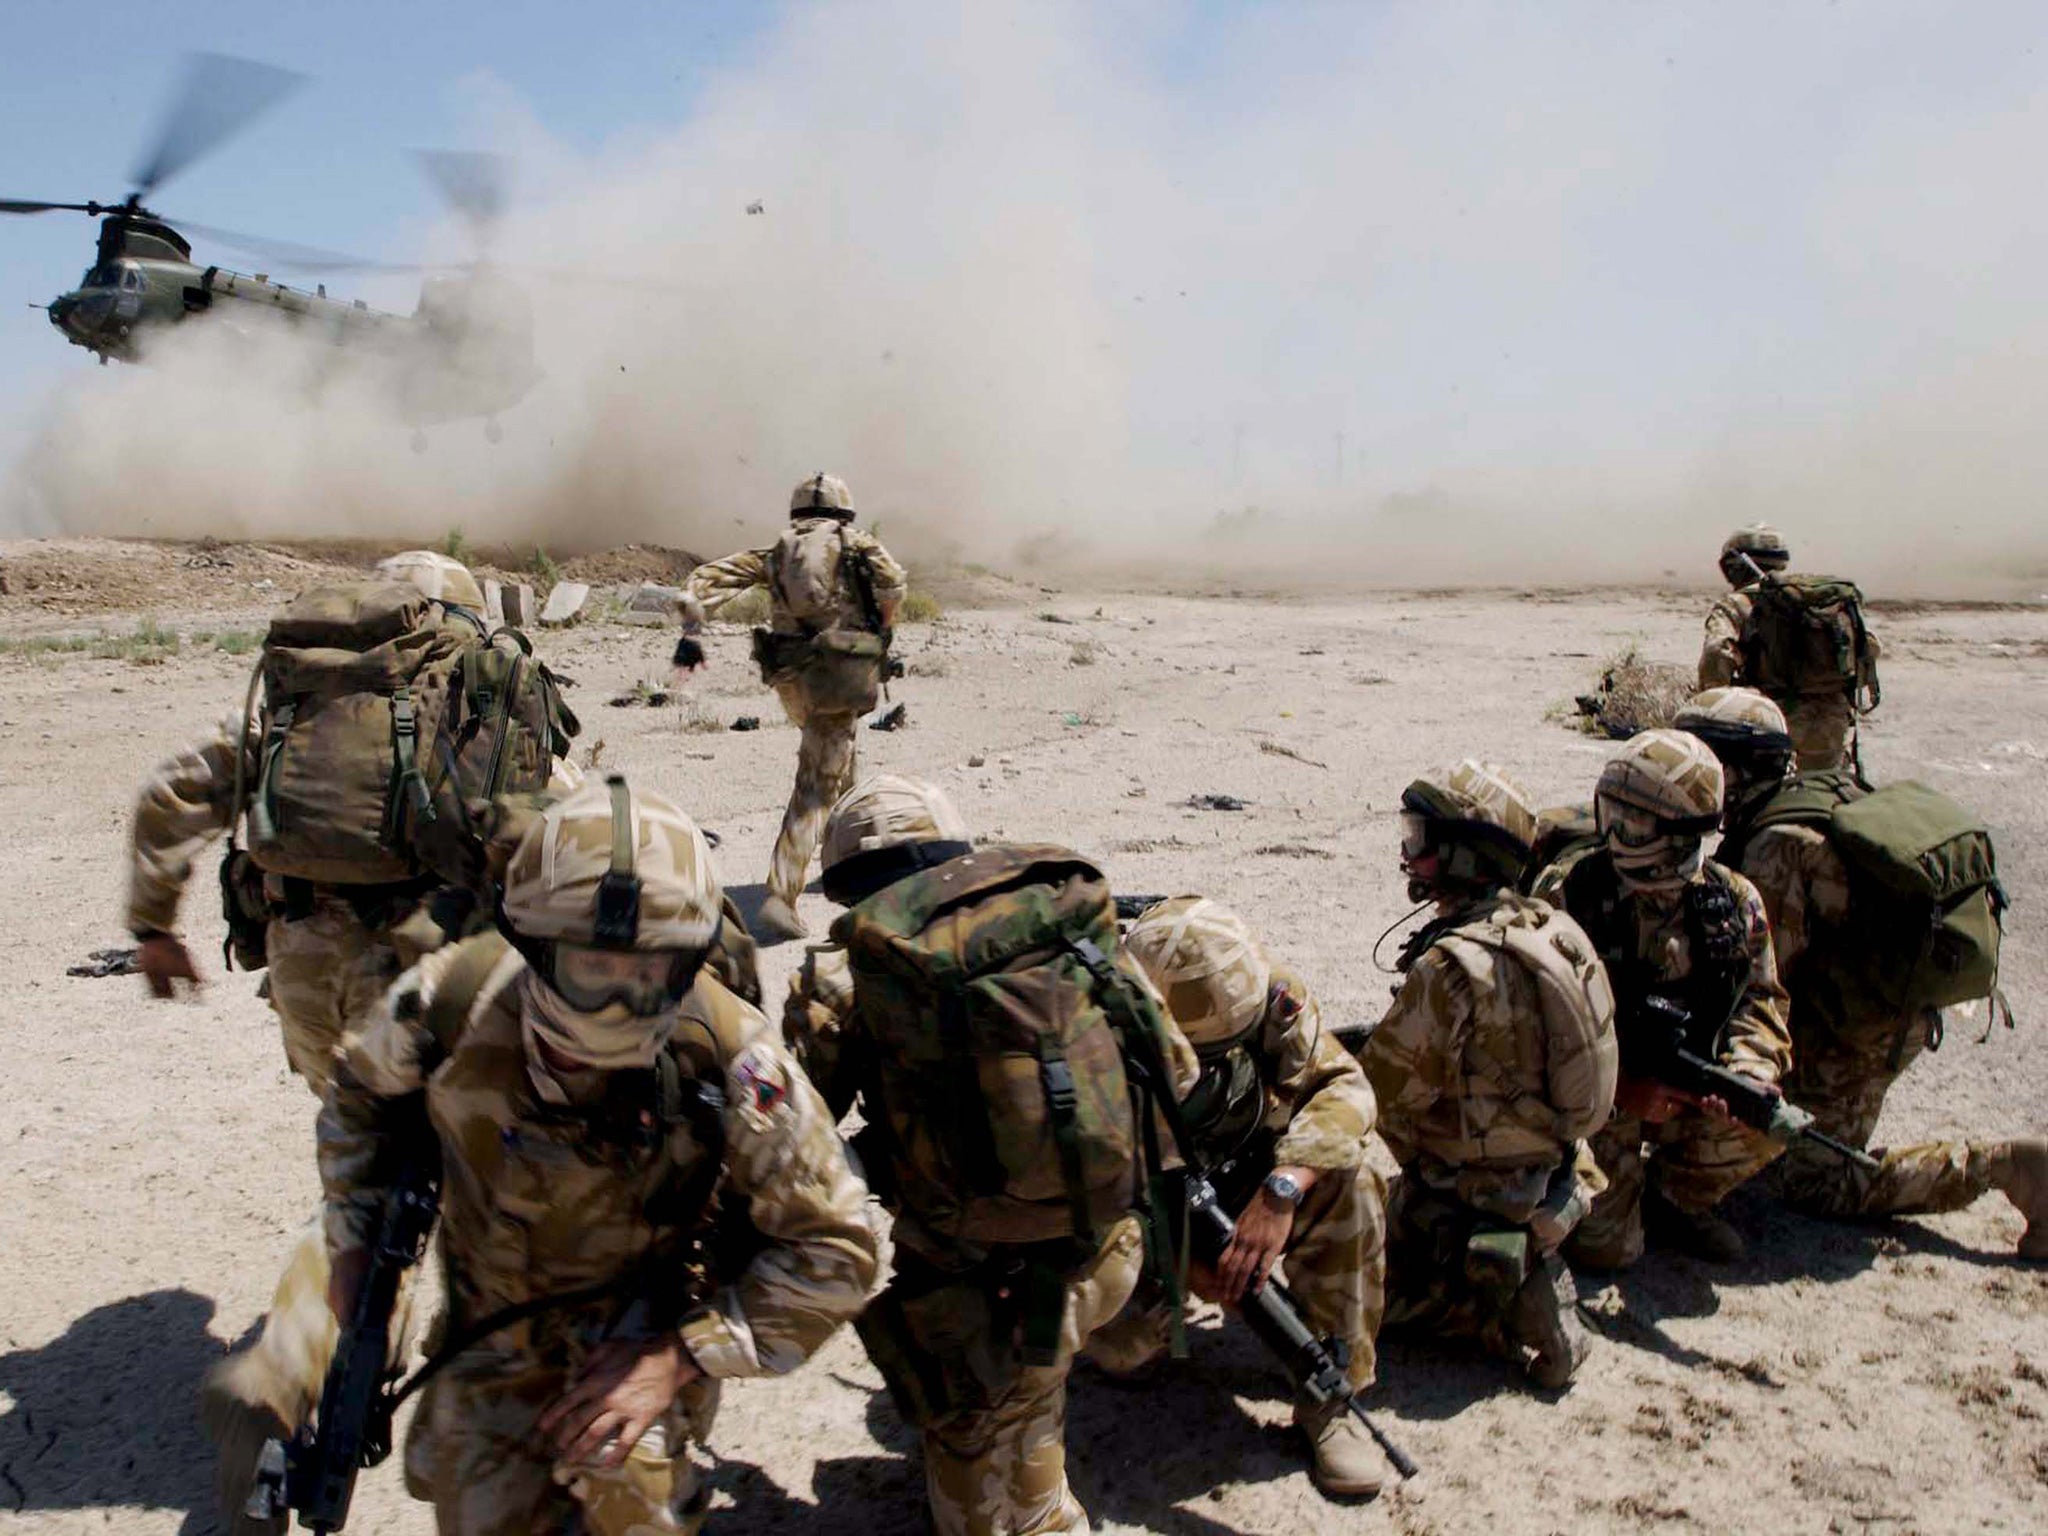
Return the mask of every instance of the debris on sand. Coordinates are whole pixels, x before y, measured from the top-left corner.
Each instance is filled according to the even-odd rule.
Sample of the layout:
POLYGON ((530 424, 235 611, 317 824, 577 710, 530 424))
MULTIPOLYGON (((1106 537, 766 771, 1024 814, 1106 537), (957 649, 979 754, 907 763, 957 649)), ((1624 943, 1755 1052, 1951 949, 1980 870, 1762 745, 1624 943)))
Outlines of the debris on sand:
POLYGON ((898 702, 870 722, 870 728, 877 731, 892 732, 902 729, 907 724, 907 703, 898 702))
POLYGON ((728 729, 735 732, 748 732, 761 730, 761 718, 757 716, 745 715, 736 718, 728 729))
POLYGON ((641 706, 652 708, 666 708, 675 701, 671 691, 661 686, 643 681, 635 683, 632 688, 611 698, 608 702, 610 707, 621 708, 641 706))
POLYGON ((1249 802, 1237 797, 1226 794, 1209 793, 1192 795, 1185 802, 1189 808, 1231 812, 1242 811, 1248 808, 1249 802))
POLYGON ((1684 667, 1647 660, 1633 643, 1606 664, 1596 691, 1575 698, 1579 730, 1623 741, 1645 730, 1668 727, 1675 715, 1695 691, 1695 675, 1684 667))
POLYGON ((1329 768, 1328 763, 1309 757, 1293 748, 1273 740, 1261 740, 1258 745, 1263 753, 1283 757, 1325 770, 1329 768))
POLYGON ((67 968, 67 975, 94 978, 134 974, 139 971, 138 950, 134 947, 101 949, 92 952, 87 962, 67 968))
POLYGON ((1276 843, 1253 849, 1254 856, 1281 857, 1304 859, 1332 860, 1337 856, 1332 851, 1313 845, 1301 843, 1276 843))

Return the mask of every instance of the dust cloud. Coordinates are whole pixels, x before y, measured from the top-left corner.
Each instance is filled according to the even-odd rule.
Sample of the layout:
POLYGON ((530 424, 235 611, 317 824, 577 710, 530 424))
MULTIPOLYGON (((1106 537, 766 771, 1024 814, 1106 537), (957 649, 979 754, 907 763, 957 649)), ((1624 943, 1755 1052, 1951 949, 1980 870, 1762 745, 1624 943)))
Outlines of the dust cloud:
MULTIPOLYGON (((60 392, 0 501, 0 526, 146 534, 382 535, 542 542, 557 553, 639 538, 714 551, 767 536, 795 479, 828 467, 911 553, 1015 563, 1143 562, 1377 583, 1712 577, 1711 556, 1727 526, 1764 517, 1786 527, 1801 562, 1901 588, 2037 587, 2048 574, 2038 403, 2048 382, 2048 326, 2034 297, 2048 220, 2029 178, 2048 137, 2048 15, 2016 4, 1938 15, 1923 8, 1273 7, 1220 16, 1173 7, 797 5, 674 126, 573 152, 497 81, 464 82, 479 130, 522 167, 518 201, 489 249, 531 297, 540 381, 488 445, 477 419, 434 424, 420 454, 378 368, 184 326, 149 367, 101 370, 60 392)), ((464 253, 453 228, 430 239, 435 259, 464 253)))

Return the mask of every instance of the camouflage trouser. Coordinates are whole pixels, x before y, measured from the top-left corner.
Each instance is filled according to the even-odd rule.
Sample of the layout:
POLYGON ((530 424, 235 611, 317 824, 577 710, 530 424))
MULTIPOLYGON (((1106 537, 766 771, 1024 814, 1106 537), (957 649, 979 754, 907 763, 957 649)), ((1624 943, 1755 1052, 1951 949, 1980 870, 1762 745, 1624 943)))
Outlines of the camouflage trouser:
POLYGON ((566 1373, 518 1357, 476 1351, 461 1358, 427 1386, 405 1449, 405 1482, 412 1496, 432 1503, 440 1536, 527 1536, 536 1532, 579 1532, 594 1536, 641 1536, 701 1530, 709 1497, 688 1457, 687 1442, 708 1435, 718 1396, 716 1383, 700 1379, 685 1389, 676 1407, 643 1436, 619 1468, 564 1467, 554 1459, 536 1421, 569 1385, 566 1373))
POLYGON ((1008 1388, 989 1406, 945 1415, 924 1427, 923 1442, 928 1493, 935 1536, 1036 1536, 1040 1533, 1090 1531, 1090 1520, 1072 1493, 1065 1474, 1064 1431, 1067 1380, 1075 1354, 1092 1333, 1120 1311, 1138 1281, 1143 1261, 1143 1242, 1137 1219, 1128 1216, 1114 1228, 1098 1254, 1069 1284, 1056 1361, 1047 1366, 1024 1366, 1008 1388))
POLYGON ((1524 1252, 1526 1267, 1517 1283, 1510 1274, 1477 1273, 1467 1254, 1471 1240, 1477 1232, 1528 1233, 1427 1184, 1406 1169, 1392 1187, 1388 1210, 1388 1293, 1385 1317, 1386 1327, 1420 1329, 1442 1339, 1472 1339, 1521 1368, 1531 1352, 1552 1349, 1559 1335, 1571 1329, 1578 1294, 1571 1273, 1557 1253, 1542 1253, 1531 1236, 1524 1252))
MULTIPOLYGON (((1385 1303, 1388 1256, 1386 1183, 1369 1164, 1349 1174, 1328 1173, 1314 1184, 1297 1211, 1284 1254, 1284 1277, 1314 1334, 1341 1339, 1349 1351, 1348 1377, 1354 1391, 1372 1384, 1376 1373, 1376 1340, 1385 1303)), ((1113 1371, 1130 1372, 1166 1354, 1171 1343, 1171 1306, 1158 1287, 1147 1281, 1129 1309, 1095 1334, 1087 1349, 1090 1358, 1113 1371)))
POLYGON ((1852 761, 1857 730, 1857 713, 1847 696, 1840 693, 1780 700, 1794 747, 1797 771, 1802 773, 1840 767, 1852 761))
POLYGON ((1661 1124, 1648 1123, 1618 1111, 1591 1140, 1591 1150, 1608 1183, 1563 1249, 1571 1263, 1602 1269, 1622 1268, 1640 1258, 1644 1244, 1642 1201, 1652 1180, 1668 1203, 1685 1213, 1705 1213, 1775 1160, 1783 1149, 1764 1134, 1738 1122, 1715 1120, 1699 1110, 1688 1110, 1661 1124))
POLYGON ((322 896, 303 919, 272 918, 266 933, 270 1003, 279 1020, 289 1064, 316 1096, 323 1099, 335 1065, 353 1041, 363 1018, 378 1002, 403 967, 387 932, 366 927, 346 901, 322 896))
MULTIPOLYGON (((1991 1187, 1980 1156, 1964 1141, 1941 1141, 1877 1150, 1882 1166, 1872 1173, 1803 1141, 1793 1144, 1774 1174, 1782 1198, 1799 1209, 1830 1217, 1875 1216, 1950 1211, 1969 1205, 1991 1187)), ((1859 1148, 1868 1146, 1886 1094, 1897 1077, 1927 1046, 1931 1016, 1909 1020, 1896 1066, 1891 1055, 1900 1038, 1899 1020, 1887 1020, 1879 1027, 1840 1032, 1821 1023, 1801 1029, 1799 1002, 1794 1000, 1794 1066, 1784 1085, 1788 1098, 1815 1115, 1819 1128, 1859 1148)))
POLYGON ((832 805, 852 787, 856 764, 858 715, 812 710, 800 684, 781 683, 776 690, 789 719, 801 729, 797 775, 772 855, 768 884, 769 892, 793 907, 805 884, 811 858, 832 805))

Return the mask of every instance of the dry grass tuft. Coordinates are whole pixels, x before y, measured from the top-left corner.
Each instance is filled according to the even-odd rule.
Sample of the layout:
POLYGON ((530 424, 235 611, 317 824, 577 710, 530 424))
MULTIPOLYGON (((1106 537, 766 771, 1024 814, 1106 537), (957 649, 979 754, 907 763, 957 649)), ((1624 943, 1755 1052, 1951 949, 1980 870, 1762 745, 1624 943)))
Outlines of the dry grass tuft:
POLYGON ((1577 727, 1587 733, 1621 741, 1646 730, 1668 727, 1677 712, 1695 693, 1695 675, 1684 667, 1646 660, 1633 642, 1606 663, 1595 691, 1577 697, 1577 727))

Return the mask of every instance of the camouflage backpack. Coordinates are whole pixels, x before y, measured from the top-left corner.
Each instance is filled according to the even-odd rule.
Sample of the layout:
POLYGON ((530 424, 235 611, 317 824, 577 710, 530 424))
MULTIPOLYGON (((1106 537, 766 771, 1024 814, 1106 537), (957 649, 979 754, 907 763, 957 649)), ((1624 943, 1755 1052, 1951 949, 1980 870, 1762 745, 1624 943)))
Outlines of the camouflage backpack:
POLYGON ((880 695, 891 637, 882 622, 865 553, 850 547, 845 523, 827 519, 802 519, 787 528, 767 554, 768 583, 777 608, 801 627, 797 636, 757 627, 753 635, 754 655, 765 683, 799 680, 814 708, 862 713, 874 708, 880 695))
POLYGON ((249 692, 262 694, 254 783, 236 785, 236 803, 247 812, 247 852, 265 873, 339 885, 395 884, 425 877, 456 884, 476 883, 484 872, 480 818, 495 796, 545 789, 554 756, 565 752, 578 727, 553 678, 517 631, 502 629, 487 637, 470 617, 427 600, 405 583, 358 583, 316 588, 304 593, 272 620, 249 692))
POLYGON ((902 879, 841 915, 831 936, 846 947, 856 993, 854 1023, 872 1051, 871 1074, 865 1084, 903 1210, 934 1236, 968 1250, 1065 1243, 1076 1256, 1092 1251, 1102 1231, 1142 1202, 1150 1113, 1141 1118, 1132 1091, 1161 1078, 1163 1023, 1149 994, 1119 967, 1112 897, 1102 873, 1068 849, 1040 846, 992 846, 902 879))
MULTIPOLYGON (((1742 842, 1764 828, 1788 823, 1820 829, 1848 869, 1853 917, 1831 961, 1839 982, 1882 1007, 1902 1013, 2000 996, 1997 985, 2006 895, 1998 879, 1994 846, 1982 822, 1954 800, 1915 780, 1869 789, 1845 770, 1828 770, 1795 777, 1743 831, 1742 842)), ((1718 857, 1740 857, 1741 846, 1723 850, 1718 857)))
POLYGON ((1878 707, 1881 692, 1862 609, 1862 594, 1854 582, 1825 576, 1772 576, 1746 589, 1752 603, 1741 638, 1745 682, 1776 699, 1846 694, 1861 713, 1878 707))

